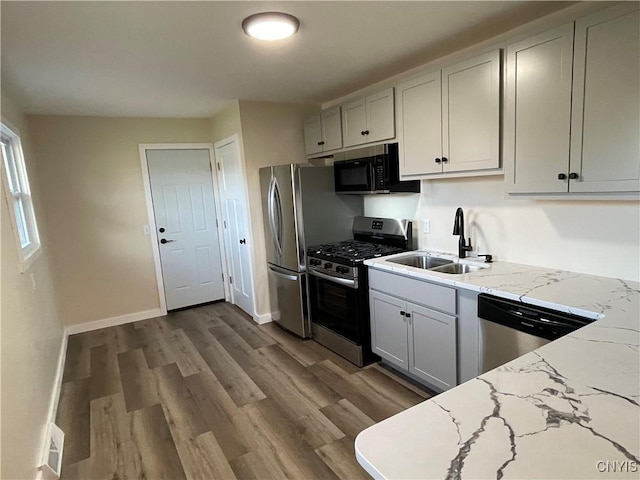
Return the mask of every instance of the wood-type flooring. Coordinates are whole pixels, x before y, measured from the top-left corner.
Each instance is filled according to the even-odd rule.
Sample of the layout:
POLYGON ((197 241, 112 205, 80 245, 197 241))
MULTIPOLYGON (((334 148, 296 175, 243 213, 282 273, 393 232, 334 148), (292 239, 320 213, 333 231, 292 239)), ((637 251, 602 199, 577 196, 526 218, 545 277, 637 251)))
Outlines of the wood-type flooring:
POLYGON ((430 394, 377 365, 360 369, 311 340, 302 340, 271 324, 258 326, 233 305, 217 303, 157 318, 70 336, 56 423, 66 432, 62 479, 320 479, 351 479, 370 478, 355 460, 354 439, 361 430, 428 398, 430 394))

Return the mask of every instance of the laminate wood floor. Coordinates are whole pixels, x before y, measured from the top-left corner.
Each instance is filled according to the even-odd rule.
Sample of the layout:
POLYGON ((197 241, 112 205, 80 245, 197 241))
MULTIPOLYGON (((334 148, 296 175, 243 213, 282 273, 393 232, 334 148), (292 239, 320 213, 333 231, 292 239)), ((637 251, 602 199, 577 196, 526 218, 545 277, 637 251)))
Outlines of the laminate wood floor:
POLYGON ((361 430, 428 398, 430 394, 377 365, 359 369, 312 340, 301 340, 272 324, 257 326, 240 309, 225 303, 217 303, 149 320, 69 336, 57 424, 66 432, 62 479, 301 479, 370 478, 355 460, 354 439, 361 430))

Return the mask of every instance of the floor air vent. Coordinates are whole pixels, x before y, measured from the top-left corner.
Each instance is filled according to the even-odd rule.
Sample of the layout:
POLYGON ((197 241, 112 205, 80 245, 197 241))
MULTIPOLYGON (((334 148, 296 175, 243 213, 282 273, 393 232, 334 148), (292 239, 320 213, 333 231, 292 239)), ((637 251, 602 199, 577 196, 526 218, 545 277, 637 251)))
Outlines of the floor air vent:
POLYGON ((54 480, 60 478, 64 441, 64 432, 54 424, 50 423, 48 438, 49 444, 48 448, 45 452, 42 468, 43 476, 44 480, 54 480))

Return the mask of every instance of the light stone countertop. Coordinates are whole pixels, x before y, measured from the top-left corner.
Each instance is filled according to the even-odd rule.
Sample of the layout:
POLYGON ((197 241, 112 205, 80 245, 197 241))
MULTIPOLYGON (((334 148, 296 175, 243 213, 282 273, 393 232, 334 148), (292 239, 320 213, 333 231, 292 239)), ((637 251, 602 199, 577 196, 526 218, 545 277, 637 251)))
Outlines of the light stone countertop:
POLYGON ((640 283, 503 262, 492 263, 489 268, 468 274, 450 275, 387 262, 405 253, 364 262, 370 267, 433 282, 482 292, 598 319, 593 323, 521 357, 366 429, 355 438, 356 456, 360 464, 375 478, 399 479, 464 478, 548 478, 559 479, 640 478, 640 283))

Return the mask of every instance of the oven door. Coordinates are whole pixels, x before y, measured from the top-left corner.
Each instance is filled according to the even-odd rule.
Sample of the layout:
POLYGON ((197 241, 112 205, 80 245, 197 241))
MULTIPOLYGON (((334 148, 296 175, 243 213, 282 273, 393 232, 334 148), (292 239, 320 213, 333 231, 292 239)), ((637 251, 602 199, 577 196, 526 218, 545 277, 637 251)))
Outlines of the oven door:
POLYGON ((374 164, 372 158, 364 158, 359 160, 351 160, 339 161, 334 163, 334 184, 336 193, 371 193, 375 190, 374 173, 374 164))
POLYGON ((354 281, 334 277, 314 271, 309 271, 309 291, 312 321, 358 344, 362 343, 360 328, 362 315, 367 313, 362 311, 361 297, 362 291, 354 281))

